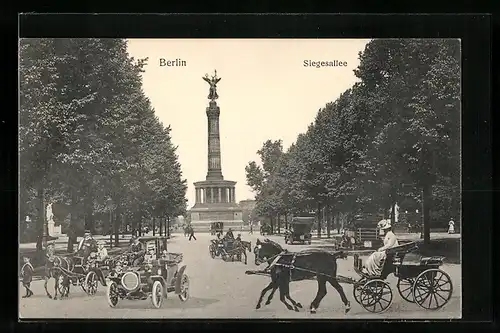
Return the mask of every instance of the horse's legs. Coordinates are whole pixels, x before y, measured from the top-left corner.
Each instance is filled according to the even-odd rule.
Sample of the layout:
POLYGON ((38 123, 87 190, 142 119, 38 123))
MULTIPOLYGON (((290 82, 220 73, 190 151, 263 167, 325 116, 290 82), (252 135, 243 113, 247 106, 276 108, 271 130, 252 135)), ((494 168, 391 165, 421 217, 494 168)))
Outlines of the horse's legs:
MULTIPOLYGON (((280 301, 286 306, 288 310, 294 310, 294 306, 293 308, 286 300, 286 297, 287 289, 289 289, 289 282, 284 280, 285 279, 280 279, 279 284, 280 297, 280 301)), ((298 309, 299 308, 295 307, 296 311, 298 311, 298 309)))
POLYGON ((244 264, 245 263, 246 266, 247 264, 247 257, 246 250, 244 247, 242 253, 244 256, 245 260, 244 264))
POLYGON ((49 292, 47 287, 48 283, 48 281, 50 278, 50 273, 46 273, 46 275, 44 277, 44 286, 46 293, 47 296, 51 299, 52 299, 52 295, 49 292))
MULTIPOLYGON (((257 304, 256 309, 258 309, 261 307, 261 303, 263 298, 267 292, 268 291, 272 289, 277 289, 277 285, 275 281, 273 279, 269 284, 269 285, 265 287, 262 291, 257 304)), ((273 292, 274 294, 274 291, 273 292)))
POLYGON ((310 309, 311 313, 316 313, 316 309, 318 308, 321 301, 327 293, 326 286, 326 278, 320 275, 317 276, 318 285, 318 289, 317 294, 315 298, 312 302, 310 306, 310 309))
POLYGON ((337 290, 346 308, 345 309, 345 313, 349 312, 350 310, 350 303, 347 298, 342 287, 336 278, 329 278, 328 280, 331 285, 337 290))
POLYGON ((54 300, 57 300, 58 289, 59 285, 59 275, 55 275, 57 276, 54 276, 55 283, 54 284, 54 289, 55 293, 54 296, 54 300))
POLYGON ((278 287, 276 284, 275 286, 272 290, 265 304, 265 305, 269 305, 270 304, 273 297, 275 293, 278 288, 278 287))

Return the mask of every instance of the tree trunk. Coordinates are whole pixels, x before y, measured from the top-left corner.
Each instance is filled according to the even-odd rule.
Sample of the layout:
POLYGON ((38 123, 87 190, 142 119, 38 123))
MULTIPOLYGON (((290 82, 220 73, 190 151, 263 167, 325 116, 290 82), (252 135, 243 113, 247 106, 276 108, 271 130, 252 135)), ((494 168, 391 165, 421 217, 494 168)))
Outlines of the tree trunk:
POLYGON ((152 226, 153 232, 153 236, 155 236, 156 232, 155 227, 156 229, 156 217, 153 217, 152 220, 152 226))
POLYGON ((271 230, 270 233, 271 235, 274 234, 274 218, 271 214, 270 221, 271 230))
POLYGON ((93 196, 90 188, 89 188, 85 197, 85 230, 89 230, 94 236, 95 233, 95 228, 93 212, 93 196))
POLYGON ((277 221, 277 225, 278 235, 280 235, 281 231, 281 223, 280 214, 277 214, 277 218, 276 216, 277 221))
POLYGON ((394 228, 395 220, 395 204, 393 201, 391 204, 391 211, 390 216, 391 224, 394 228))
POLYGON ((322 226, 321 215, 321 205, 319 202, 317 205, 316 215, 317 217, 317 223, 318 227, 317 234, 318 238, 321 238, 321 230, 322 226))
POLYGON ((170 217, 167 217, 167 225, 166 229, 167 231, 166 236, 169 237, 170 235, 170 217))
POLYGON ((429 185, 424 185, 422 191, 422 204, 423 226, 423 234, 424 244, 429 244, 430 242, 430 222, 431 224, 430 216, 431 186, 429 185))
POLYGON ((285 229, 288 229, 288 215, 286 212, 284 215, 285 225, 285 229))
POLYGON ((119 233, 121 214, 121 209, 119 205, 117 205, 117 208, 114 215, 114 221, 113 219, 114 228, 115 240, 114 238, 115 247, 118 247, 119 245, 119 233))
POLYGON ((74 249, 74 245, 76 242, 76 235, 77 213, 77 208, 78 198, 74 190, 72 190, 71 197, 71 202, 70 221, 67 232, 68 236, 67 252, 69 253, 73 253, 74 249))
POLYGON ((37 190, 38 216, 37 219, 37 239, 36 250, 40 252, 45 248, 47 244, 48 226, 46 222, 45 209, 45 192, 43 186, 40 186, 37 190))
POLYGON ((159 235, 162 236, 162 223, 163 225, 162 220, 162 219, 160 216, 159 221, 159 235))
POLYGON ((326 220, 327 226, 326 224, 327 230, 327 238, 331 238, 331 226, 332 222, 331 219, 333 215, 332 214, 332 210, 330 206, 327 206, 325 210, 326 216, 326 220))

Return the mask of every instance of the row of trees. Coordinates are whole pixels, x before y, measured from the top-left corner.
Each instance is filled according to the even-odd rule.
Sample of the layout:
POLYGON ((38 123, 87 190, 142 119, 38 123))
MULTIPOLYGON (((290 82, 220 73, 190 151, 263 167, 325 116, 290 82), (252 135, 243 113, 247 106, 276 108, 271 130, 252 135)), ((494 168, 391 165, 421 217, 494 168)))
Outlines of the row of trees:
POLYGON ((306 133, 299 135, 295 143, 285 152, 280 141, 268 140, 258 152, 262 163, 252 161, 246 167, 247 184, 256 192, 257 212, 273 221, 276 217, 315 211, 320 225, 326 219, 328 234, 331 221, 338 215, 351 216, 365 212, 392 212, 397 202, 403 209, 423 208, 424 241, 428 242, 431 221, 442 221, 451 217, 458 218, 460 213, 460 45, 458 40, 391 39, 370 41, 360 56, 360 65, 354 72, 359 81, 341 95, 336 101, 328 103, 318 114, 306 133))
POLYGON ((20 44, 20 115, 19 142, 20 164, 20 214, 21 232, 24 227, 24 216, 32 216, 36 224, 38 237, 37 248, 42 249, 42 235, 46 235, 45 208, 48 202, 62 203, 70 207, 71 216, 69 226, 70 233, 79 228, 82 219, 86 229, 95 230, 95 214, 112 211, 115 242, 118 242, 118 227, 124 219, 133 225, 133 230, 145 218, 168 218, 184 214, 186 209, 186 182, 182 177, 175 146, 171 142, 170 127, 164 127, 156 116, 153 108, 143 92, 141 75, 147 59, 136 60, 128 55, 126 41, 122 39, 21 39, 20 44))

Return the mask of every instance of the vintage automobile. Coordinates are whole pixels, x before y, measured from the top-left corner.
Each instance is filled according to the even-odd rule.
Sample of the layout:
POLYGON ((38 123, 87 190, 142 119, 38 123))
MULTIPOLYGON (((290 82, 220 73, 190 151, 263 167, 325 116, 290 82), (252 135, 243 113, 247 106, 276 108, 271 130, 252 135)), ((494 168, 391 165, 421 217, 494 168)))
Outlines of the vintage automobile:
POLYGON ((189 279, 185 272, 186 264, 179 268, 183 258, 182 254, 167 252, 167 241, 168 237, 162 236, 154 236, 152 237, 142 237, 138 239, 145 247, 147 252, 144 256, 144 260, 139 266, 134 266, 130 265, 131 257, 124 255, 122 259, 117 261, 108 276, 110 281, 107 288, 107 300, 110 307, 116 307, 120 299, 137 300, 144 300, 151 296, 152 305, 156 308, 160 308, 164 300, 169 292, 175 292, 181 301, 186 302, 189 297, 189 279))
POLYGON ((287 230, 285 234, 285 243, 290 244, 297 242, 311 244, 311 237, 312 239, 311 230, 314 223, 315 219, 314 217, 294 217, 290 223, 290 230, 287 230))

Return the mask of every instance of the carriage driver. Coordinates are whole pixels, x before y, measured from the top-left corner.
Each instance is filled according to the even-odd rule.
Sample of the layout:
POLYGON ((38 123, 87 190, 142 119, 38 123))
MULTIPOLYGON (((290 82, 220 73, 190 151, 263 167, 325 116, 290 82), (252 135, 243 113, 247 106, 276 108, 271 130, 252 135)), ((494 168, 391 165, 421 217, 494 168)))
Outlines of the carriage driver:
POLYGON ((230 239, 234 239, 234 234, 233 236, 232 228, 229 228, 228 232, 226 233, 225 238, 230 239))
POLYGON ((128 253, 132 253, 133 255, 133 266, 137 266, 144 260, 144 256, 146 252, 139 240, 139 237, 135 237, 132 239, 132 243, 129 248, 126 252, 128 253))
POLYGON ((77 254, 84 257, 84 258, 88 257, 91 252, 97 252, 97 244, 95 240, 93 238, 90 231, 86 230, 84 234, 84 237, 80 242, 77 249, 77 254))
POLYGON ((364 269, 366 273, 373 276, 377 276, 381 274, 383 264, 386 258, 386 250, 400 245, 399 244, 397 238, 393 232, 390 220, 381 220, 378 224, 378 228, 384 231, 384 245, 375 252, 370 255, 366 261, 364 269))

